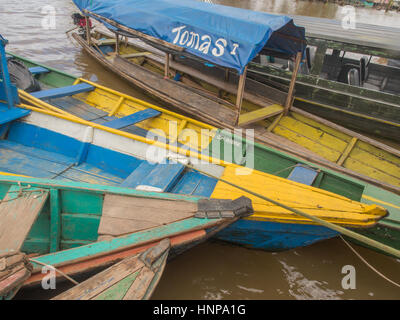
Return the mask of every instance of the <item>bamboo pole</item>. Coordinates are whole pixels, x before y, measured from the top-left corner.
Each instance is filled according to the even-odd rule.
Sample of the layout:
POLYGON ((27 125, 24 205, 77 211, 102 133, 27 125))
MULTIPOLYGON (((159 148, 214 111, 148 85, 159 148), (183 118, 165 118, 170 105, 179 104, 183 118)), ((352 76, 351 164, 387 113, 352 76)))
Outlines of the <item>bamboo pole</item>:
POLYGON ((242 106, 243 96, 244 92, 245 82, 247 71, 247 66, 246 66, 243 72, 240 76, 239 81, 237 93, 236 102, 237 113, 235 123, 235 127, 238 124, 242 106))
POLYGON ((311 215, 297 209, 289 207, 284 204, 262 195, 247 189, 228 181, 224 179, 220 178, 196 168, 196 169, 191 166, 187 164, 181 163, 189 168, 197 171, 203 174, 218 180, 259 198, 274 204, 295 213, 319 224, 356 240, 360 241, 360 242, 385 252, 398 258, 400 258, 400 250, 396 249, 364 236, 340 226, 311 215))
POLYGON ((292 76, 289 88, 288 93, 285 104, 284 114, 286 115, 288 112, 292 104, 293 98, 293 94, 295 86, 297 76, 301 60, 302 56, 302 52, 298 52, 296 55, 295 64, 294 71, 293 69, 292 76))

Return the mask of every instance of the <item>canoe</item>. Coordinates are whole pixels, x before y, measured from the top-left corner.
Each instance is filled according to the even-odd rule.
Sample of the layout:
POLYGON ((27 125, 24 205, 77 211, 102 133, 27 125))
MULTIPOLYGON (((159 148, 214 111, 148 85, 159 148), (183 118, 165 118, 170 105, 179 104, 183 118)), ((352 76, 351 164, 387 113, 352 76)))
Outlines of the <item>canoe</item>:
MULTIPOLYGON (((52 179, 56 181, 74 181, 80 183, 90 183, 113 186, 121 186, 138 190, 197 196, 215 199, 235 199, 245 195, 252 200, 254 212, 251 216, 239 220, 220 232, 216 237, 238 244, 270 250, 283 250, 308 245, 315 242, 336 236, 337 232, 321 226, 278 205, 264 200, 221 181, 220 178, 259 193, 286 205, 303 211, 308 214, 342 226, 347 226, 355 229, 372 227, 388 213, 385 208, 375 204, 365 204, 328 191, 234 164, 214 159, 191 150, 185 149, 118 130, 110 126, 101 125, 54 112, 31 107, 29 115, 24 115, 6 124, 4 137, 0 142, 0 171, 21 175, 52 179)), ((57 94, 59 99, 73 94, 75 89, 82 90, 91 90, 88 84, 67 89, 57 90, 50 89, 41 91, 41 97, 57 94)), ((114 123, 118 120, 111 120, 108 124, 114 123)), ((306 176, 313 172, 307 171, 306 176)))
POLYGON ((144 252, 124 259, 116 264, 55 297, 51 300, 148 300, 151 296, 164 270, 167 259, 170 245, 169 239, 163 239, 158 245, 148 249, 144 252))
MULTIPOLYGON (((302 110, 292 107, 286 116, 280 113, 283 109, 282 104, 275 104, 270 108, 266 105, 268 97, 261 97, 260 94, 279 96, 280 102, 285 101, 287 94, 268 87, 251 79, 247 79, 243 99, 242 112, 247 112, 242 119, 268 116, 268 112, 271 111, 270 117, 238 128, 245 130, 253 128, 255 141, 338 171, 380 186, 399 193, 400 183, 400 151, 302 110), (263 100, 263 106, 259 115, 254 102, 263 100)), ((235 82, 238 77, 230 71, 229 76, 229 86, 224 81, 224 72, 216 66, 205 69, 204 63, 176 57, 173 61, 169 61, 169 70, 173 72, 178 71, 181 81, 175 81, 171 79, 164 79, 163 61, 165 57, 150 52, 149 46, 143 47, 129 40, 127 46, 121 45, 119 55, 114 55, 115 46, 106 41, 113 40, 109 33, 98 30, 92 32, 93 41, 99 39, 98 44, 89 46, 79 34, 72 35, 87 52, 104 66, 156 98, 162 99, 174 107, 199 120, 220 128, 232 129, 236 126, 228 119, 234 119, 236 111, 232 105, 235 101, 235 82), (220 98, 215 99, 215 93, 222 92, 229 101, 228 105, 220 98), (201 87, 193 88, 194 79, 201 87), (214 95, 203 92, 207 89, 213 91, 214 95), (136 57, 129 58, 134 53, 136 57), (211 70, 215 76, 210 76, 211 70)), ((126 109, 121 108, 117 111, 124 113, 126 109)), ((118 108, 117 101, 113 105, 118 108)), ((106 111, 112 113, 112 108, 106 111)))
MULTIPOLYGON (((211 218, 212 209, 216 206, 208 200, 201 197, 140 191, 126 188, 35 178, 26 178, 19 176, 1 175, 0 180, 0 196, 3 201, 0 205, 1 214, 0 229, 0 253, 15 251, 29 255, 32 266, 30 276, 18 285, 31 286, 40 283, 48 276, 46 272, 42 273, 42 265, 49 265, 68 275, 85 274, 104 268, 125 258, 129 258, 158 244, 160 240, 170 239, 171 245, 170 254, 175 255, 188 249, 213 235, 235 219, 234 216, 224 218, 225 214, 211 218), (209 215, 204 215, 205 205, 209 205, 205 212, 209 215), (13 223, 16 219, 20 223, 13 223)), ((250 213, 247 202, 227 200, 222 204, 218 201, 219 210, 225 208, 236 214, 240 208, 246 209, 239 214, 250 213)), ((13 291, 2 295, 3 300, 11 298, 17 291, 13 291)), ((160 272, 154 280, 161 276, 161 270, 153 269, 160 272)), ((56 279, 60 279, 60 274, 56 273, 56 279)), ((161 265, 155 264, 154 267, 161 268, 161 265)), ((141 270, 147 275, 147 270, 141 270)))
MULTIPOLYGON (((18 57, 19 61, 23 61, 30 68, 42 68, 49 71, 36 76, 43 88, 51 88, 53 82, 55 87, 69 86, 75 83, 90 83, 94 88, 93 92, 74 95, 69 98, 69 104, 65 104, 65 98, 59 99, 40 100, 21 92, 24 99, 28 100, 38 107, 59 112, 71 112, 76 116, 98 124, 104 124, 109 121, 133 114, 143 110, 152 109, 162 112, 159 116, 140 122, 135 125, 122 128, 124 136, 134 140, 138 134, 145 138, 148 131, 158 129, 164 133, 166 141, 177 140, 180 146, 189 146, 196 149, 196 145, 181 138, 185 127, 198 133, 202 130, 208 130, 212 131, 217 129, 208 125, 147 103, 94 83, 79 79, 48 67, 36 64, 31 61, 18 57), (175 121, 180 129, 181 136, 176 133, 170 135, 168 121, 175 121), (56 106, 63 109, 57 111, 56 106), (118 108, 113 107, 119 104, 118 108)), ((388 209, 390 215, 379 222, 377 227, 366 231, 370 237, 394 247, 399 248, 400 212, 400 199, 398 195, 359 180, 351 178, 325 168, 273 149, 257 143, 252 146, 254 157, 253 165, 255 169, 284 178, 296 179, 295 171, 296 165, 319 171, 317 177, 313 181, 297 180, 303 183, 311 183, 312 186, 336 193, 354 200, 366 203, 378 203, 388 209)), ((210 134, 210 150, 216 142, 218 149, 227 148, 226 142, 233 137, 219 130, 214 134, 210 134)), ((249 156, 252 150, 248 148, 244 148, 249 156)), ((208 154, 205 149, 199 149, 204 154, 208 154)), ((238 140, 245 144, 246 140, 238 140)), ((219 153, 223 156, 224 152, 219 153)))
MULTIPOLYGON (((310 56, 308 61, 300 71, 297 76, 294 106, 311 113, 322 117, 349 128, 400 142, 400 78, 399 65, 395 63, 400 60, 400 47, 397 40, 400 36, 400 29, 357 23, 357 28, 343 31, 341 21, 299 16, 292 16, 297 24, 305 27, 310 56)), ((276 82, 282 85, 289 85, 292 75, 288 67, 288 61, 275 59, 274 63, 268 62, 268 57, 261 55, 249 64, 248 77, 264 83, 276 82)))

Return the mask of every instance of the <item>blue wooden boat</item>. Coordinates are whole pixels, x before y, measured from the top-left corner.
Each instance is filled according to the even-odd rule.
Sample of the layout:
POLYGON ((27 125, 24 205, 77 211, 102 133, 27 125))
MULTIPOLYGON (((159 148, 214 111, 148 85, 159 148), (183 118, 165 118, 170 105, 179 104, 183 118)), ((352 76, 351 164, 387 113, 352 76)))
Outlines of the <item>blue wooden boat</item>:
MULTIPOLYGON (((251 198, 254 208, 254 214, 246 219, 241 219, 219 233, 218 238, 234 243, 267 250, 283 250, 307 245, 336 236, 336 232, 318 225, 306 218, 297 215, 290 211, 218 181, 221 178, 281 202, 290 207, 302 210, 309 214, 343 226, 362 229, 372 227, 387 214, 387 210, 379 205, 361 203, 328 191, 313 187, 308 185, 212 158, 195 152, 117 130, 108 123, 101 125, 73 117, 31 107, 30 114, 3 125, 3 138, 0 142, 0 171, 21 175, 57 180, 125 187, 144 191, 163 192, 220 199, 235 199, 243 195, 251 198)), ((36 93, 43 99, 50 97, 59 99, 95 88, 87 84, 83 84, 44 90, 36 93)), ((300 175, 309 179, 316 171, 299 167, 300 175)), ((111 121, 126 121, 126 118, 111 121)))

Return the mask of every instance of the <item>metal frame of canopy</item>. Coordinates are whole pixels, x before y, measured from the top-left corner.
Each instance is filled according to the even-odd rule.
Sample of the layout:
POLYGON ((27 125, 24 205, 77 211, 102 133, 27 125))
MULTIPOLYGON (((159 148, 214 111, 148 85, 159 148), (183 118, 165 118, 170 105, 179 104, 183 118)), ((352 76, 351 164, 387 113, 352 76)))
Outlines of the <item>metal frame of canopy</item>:
MULTIPOLYGON (((168 42, 143 33, 120 24, 112 20, 92 12, 86 9, 81 10, 85 14, 86 24, 86 36, 88 44, 90 45, 90 31, 89 16, 92 16, 111 25, 112 26, 124 32, 124 36, 128 36, 140 38, 146 42, 148 42, 157 48, 161 49, 166 52, 164 67, 164 76, 168 78, 170 63, 170 53, 177 53, 186 55, 193 59, 204 61, 206 61, 186 52, 184 48, 168 42)), ((289 87, 288 93, 284 108, 283 114, 287 114, 293 104, 295 84, 302 57, 302 52, 298 52, 295 56, 295 63, 291 81, 289 87)), ((242 104, 246 79, 247 69, 247 64, 243 72, 243 73, 239 75, 239 79, 236 100, 236 113, 235 126, 238 125, 242 104)), ((120 32, 113 30, 116 38, 116 52, 118 55, 119 39, 120 32)), ((226 74, 228 73, 229 68, 226 68, 226 74)))

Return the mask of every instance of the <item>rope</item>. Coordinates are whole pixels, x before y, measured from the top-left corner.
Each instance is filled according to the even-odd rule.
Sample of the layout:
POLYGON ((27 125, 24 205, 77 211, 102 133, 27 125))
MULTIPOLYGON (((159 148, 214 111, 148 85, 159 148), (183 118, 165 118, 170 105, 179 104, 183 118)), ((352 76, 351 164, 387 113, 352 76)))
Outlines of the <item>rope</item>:
POLYGON ((400 284, 397 283, 387 277, 380 272, 376 269, 363 258, 348 242, 340 235, 340 237, 344 242, 354 253, 356 255, 360 258, 360 260, 364 262, 370 269, 376 273, 381 277, 394 285, 400 288, 400 284))
POLYGON ((79 283, 60 270, 54 267, 44 263, 38 261, 33 259, 29 259, 30 261, 40 265, 47 266, 48 266, 52 268, 57 272, 76 285, 80 284, 79 283))

